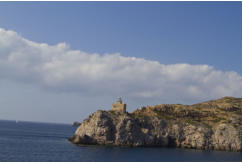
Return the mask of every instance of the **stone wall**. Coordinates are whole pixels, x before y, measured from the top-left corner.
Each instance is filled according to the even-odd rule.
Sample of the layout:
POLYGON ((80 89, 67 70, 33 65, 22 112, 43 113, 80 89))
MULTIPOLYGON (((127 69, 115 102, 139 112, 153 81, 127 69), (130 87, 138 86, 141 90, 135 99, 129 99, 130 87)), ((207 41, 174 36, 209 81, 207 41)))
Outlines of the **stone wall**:
POLYGON ((126 104, 123 104, 119 102, 118 102, 114 104, 112 104, 112 110, 117 111, 124 112, 125 114, 126 110, 126 104))

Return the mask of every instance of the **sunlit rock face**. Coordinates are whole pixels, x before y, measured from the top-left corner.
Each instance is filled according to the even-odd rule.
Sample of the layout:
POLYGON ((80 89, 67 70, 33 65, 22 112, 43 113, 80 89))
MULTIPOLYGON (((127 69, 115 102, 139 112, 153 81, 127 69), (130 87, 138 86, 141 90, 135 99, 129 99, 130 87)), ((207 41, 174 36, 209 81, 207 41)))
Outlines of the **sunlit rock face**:
POLYGON ((125 146, 150 146, 173 147, 192 148, 196 149, 238 151, 242 151, 242 110, 242 99, 229 97, 225 97, 217 100, 191 105, 182 105, 178 104, 149 106, 138 109, 131 113, 125 113, 118 111, 105 111, 99 110, 91 115, 80 124, 75 133, 69 140, 75 144, 95 144, 102 145, 125 146))

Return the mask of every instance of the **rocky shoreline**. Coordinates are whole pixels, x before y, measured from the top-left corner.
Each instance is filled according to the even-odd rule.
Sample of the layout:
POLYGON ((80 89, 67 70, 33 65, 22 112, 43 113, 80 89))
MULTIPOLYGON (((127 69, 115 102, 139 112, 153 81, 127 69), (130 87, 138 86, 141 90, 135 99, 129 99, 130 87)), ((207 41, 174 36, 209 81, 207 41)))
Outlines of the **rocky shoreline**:
POLYGON ((225 97, 220 99, 193 105, 188 105, 174 104, 149 106, 138 109, 131 113, 115 111, 112 110, 108 111, 99 110, 91 115, 80 124, 75 133, 70 139, 68 140, 75 144, 109 145, 116 146, 129 146, 133 147, 146 146, 173 147, 188 148, 211 150, 242 151, 242 98, 225 97))

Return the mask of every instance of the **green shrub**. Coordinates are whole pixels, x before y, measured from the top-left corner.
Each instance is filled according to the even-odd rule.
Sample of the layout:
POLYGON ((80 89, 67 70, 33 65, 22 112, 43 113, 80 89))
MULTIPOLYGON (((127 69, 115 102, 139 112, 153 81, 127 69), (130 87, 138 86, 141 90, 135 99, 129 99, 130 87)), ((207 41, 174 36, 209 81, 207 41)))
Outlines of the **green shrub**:
POLYGON ((197 123, 191 119, 187 119, 185 122, 189 124, 192 124, 193 125, 197 123))

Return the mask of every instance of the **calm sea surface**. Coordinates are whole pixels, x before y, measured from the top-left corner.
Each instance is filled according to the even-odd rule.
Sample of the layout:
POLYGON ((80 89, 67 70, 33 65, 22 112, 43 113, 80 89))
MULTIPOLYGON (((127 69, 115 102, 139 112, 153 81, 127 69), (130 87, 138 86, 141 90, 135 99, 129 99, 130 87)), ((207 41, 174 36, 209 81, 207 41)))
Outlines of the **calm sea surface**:
POLYGON ((50 124, 26 122, 4 121, 0 120, 0 162, 4 161, 11 162, 11 161, 18 162, 26 161, 30 162, 47 161, 67 161, 71 162, 80 161, 152 161, 242 161, 242 153, 236 152, 210 151, 205 151, 185 149, 163 148, 125 148, 97 146, 92 146, 78 147, 65 140, 75 132, 75 128, 70 125, 56 124, 50 124))

